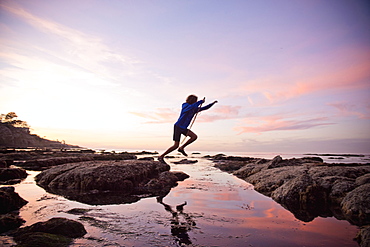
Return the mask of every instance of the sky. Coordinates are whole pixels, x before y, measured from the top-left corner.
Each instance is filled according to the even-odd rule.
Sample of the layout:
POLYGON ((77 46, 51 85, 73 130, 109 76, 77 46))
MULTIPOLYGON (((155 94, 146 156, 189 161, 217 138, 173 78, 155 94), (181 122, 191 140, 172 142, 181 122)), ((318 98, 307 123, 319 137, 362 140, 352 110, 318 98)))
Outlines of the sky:
POLYGON ((201 99, 206 96, 206 104, 218 100, 212 108, 199 114, 192 128, 199 137, 195 143, 188 147, 188 151, 303 153, 370 153, 370 2, 365 0, 230 0, 226 1, 214 0, 109 0, 63 0, 0 0, 0 113, 14 112, 31 126, 32 133, 51 140, 58 140, 88 148, 113 150, 153 150, 162 152, 172 145, 173 126, 188 95, 195 94, 201 99))

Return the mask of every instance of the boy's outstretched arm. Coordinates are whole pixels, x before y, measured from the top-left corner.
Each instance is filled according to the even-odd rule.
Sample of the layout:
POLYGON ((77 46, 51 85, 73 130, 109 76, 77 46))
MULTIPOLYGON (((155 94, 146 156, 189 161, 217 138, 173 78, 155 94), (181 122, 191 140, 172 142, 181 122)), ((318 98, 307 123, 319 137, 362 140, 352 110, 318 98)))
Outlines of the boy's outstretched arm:
POLYGON ((214 104, 218 103, 218 102, 216 99, 215 101, 203 107, 201 107, 199 111, 207 110, 207 109, 211 108, 214 104))

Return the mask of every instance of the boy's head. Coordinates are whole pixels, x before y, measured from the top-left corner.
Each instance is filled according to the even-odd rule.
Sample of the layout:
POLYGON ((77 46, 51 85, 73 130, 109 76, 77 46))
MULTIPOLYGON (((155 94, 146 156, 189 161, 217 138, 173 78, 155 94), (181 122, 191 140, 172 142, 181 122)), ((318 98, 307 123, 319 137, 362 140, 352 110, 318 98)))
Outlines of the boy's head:
POLYGON ((191 104, 196 103, 198 99, 197 96, 193 95, 189 95, 186 100, 186 103, 191 104))

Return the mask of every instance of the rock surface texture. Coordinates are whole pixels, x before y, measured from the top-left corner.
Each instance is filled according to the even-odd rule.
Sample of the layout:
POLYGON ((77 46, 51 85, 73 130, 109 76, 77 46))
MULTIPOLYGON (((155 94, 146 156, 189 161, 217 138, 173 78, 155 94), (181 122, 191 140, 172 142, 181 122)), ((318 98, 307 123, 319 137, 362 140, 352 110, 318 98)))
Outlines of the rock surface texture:
POLYGON ((52 246, 69 246, 73 238, 78 238, 83 236, 87 233, 83 225, 79 222, 72 220, 64 218, 53 218, 45 222, 39 222, 27 227, 21 228, 17 230, 14 234, 14 240, 21 246, 41 246, 45 247, 52 246))
POLYGON ((28 203, 27 201, 20 197, 18 193, 15 192, 14 187, 1 187, 0 190, 0 214, 3 214, 8 213, 12 211, 17 210, 24 206, 24 205, 28 203))
POLYGON ((27 177, 27 173, 24 169, 20 168, 0 168, 0 184, 13 184, 18 183, 23 179, 27 177))
POLYGON ((331 164, 325 163, 318 157, 310 158, 291 159, 283 160, 279 155, 272 160, 258 159, 254 158, 242 161, 226 159, 221 157, 214 158, 215 166, 224 171, 232 173, 238 177, 254 185, 255 190, 265 195, 270 197, 294 214, 296 218, 307 222, 312 221, 316 216, 329 217, 334 216, 338 219, 345 219, 354 225, 363 226, 370 224, 370 164, 331 164))
POLYGON ((91 161, 67 164, 56 166, 42 172, 36 178, 37 184, 49 192, 62 195, 70 199, 93 205, 115 204, 122 203, 129 203, 137 201, 143 197, 164 195, 168 193, 172 187, 176 186, 178 181, 186 179, 189 176, 181 172, 170 172, 170 166, 161 163, 156 161, 130 160, 117 160, 115 161, 91 161))
POLYGON ((20 226, 24 223, 24 220, 19 216, 18 212, 12 212, 19 209, 29 202, 20 197, 18 193, 15 192, 14 187, 1 187, 0 190, 0 233, 2 233, 16 228, 20 226))

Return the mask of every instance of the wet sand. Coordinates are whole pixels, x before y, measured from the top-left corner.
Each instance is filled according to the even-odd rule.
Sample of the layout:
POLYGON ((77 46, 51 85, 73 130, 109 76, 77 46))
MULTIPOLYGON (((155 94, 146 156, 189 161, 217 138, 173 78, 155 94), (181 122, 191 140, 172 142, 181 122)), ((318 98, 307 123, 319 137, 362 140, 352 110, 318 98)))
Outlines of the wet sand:
MULTIPOLYGON (((271 199, 254 191, 253 186, 231 175, 214 168, 211 162, 193 155, 199 162, 194 164, 187 164, 181 165, 171 164, 171 171, 183 171, 191 176, 171 190, 169 194, 161 200, 156 198, 146 198, 132 204, 111 205, 103 206, 92 206, 68 200, 60 196, 49 194, 35 184, 34 177, 38 172, 29 172, 28 178, 20 184, 15 186, 18 193, 30 202, 20 210, 20 214, 26 221, 25 225, 30 225, 39 221, 44 221, 53 217, 64 217, 78 220, 83 223, 88 233, 83 238, 75 240, 72 246, 218 246, 359 246, 353 239, 356 235, 358 230, 356 226, 352 226, 346 221, 340 221, 333 218, 317 218, 313 221, 308 223, 297 220, 293 215, 271 199), (73 208, 83 209, 75 213, 67 212, 73 208), (177 209, 176 206, 186 202, 187 204, 177 209)), ((166 160, 169 162, 179 161, 182 157, 166 160)))

